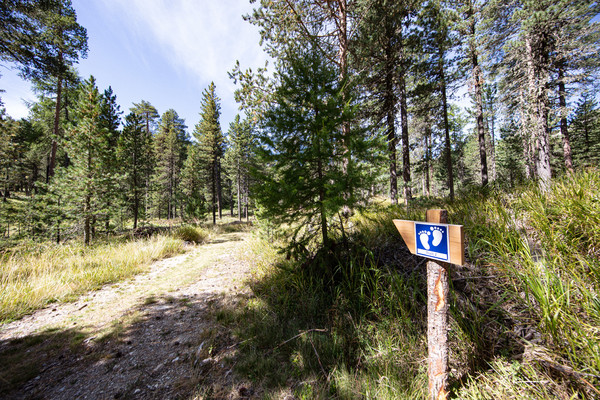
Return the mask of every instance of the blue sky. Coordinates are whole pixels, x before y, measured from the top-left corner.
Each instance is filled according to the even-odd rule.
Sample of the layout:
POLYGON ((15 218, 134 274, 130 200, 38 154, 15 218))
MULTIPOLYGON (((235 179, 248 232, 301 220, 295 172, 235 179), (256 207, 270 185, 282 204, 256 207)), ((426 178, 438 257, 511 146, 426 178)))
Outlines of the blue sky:
MULTIPOLYGON (((263 66, 266 57, 259 45, 258 29, 242 19, 242 15, 251 12, 253 6, 246 0, 73 0, 79 23, 87 29, 89 50, 87 59, 82 59, 77 67, 81 76, 86 79, 93 74, 101 91, 111 85, 123 112, 127 113, 133 102, 148 101, 156 107, 161 114, 172 107, 185 120, 190 134, 199 119, 200 104, 203 90, 214 80, 221 103, 221 125, 224 132, 228 130, 229 124, 239 111, 233 95, 235 86, 227 74, 238 59, 243 68, 263 66)), ((6 91, 0 94, 9 115, 15 118, 27 117, 27 108, 22 100, 33 101, 36 97, 31 93, 29 83, 18 78, 16 71, 8 70, 4 64, 0 69, 0 88, 6 91)))

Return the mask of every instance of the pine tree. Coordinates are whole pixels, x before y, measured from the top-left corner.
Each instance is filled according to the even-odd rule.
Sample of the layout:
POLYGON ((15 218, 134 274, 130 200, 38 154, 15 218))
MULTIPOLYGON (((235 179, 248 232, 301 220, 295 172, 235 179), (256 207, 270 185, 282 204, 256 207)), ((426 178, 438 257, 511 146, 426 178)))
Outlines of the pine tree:
MULTIPOLYGON (((145 132, 146 136, 153 142, 154 134, 157 127, 157 121, 159 117, 159 113, 153 105, 143 99, 140 103, 134 103, 130 110, 132 112, 139 116, 142 123, 141 127, 145 132)), ((148 216, 152 207, 151 196, 152 198, 152 178, 154 171, 154 150, 153 145, 145 149, 149 153, 145 156, 149 162, 149 168, 144 170, 145 174, 144 178, 145 182, 144 204, 145 206, 144 215, 148 216)))
POLYGON ((469 86, 473 89, 472 97, 475 104, 475 116, 479 151, 480 173, 482 186, 487 186, 489 181, 486 141, 484 118, 484 101, 483 96, 484 76, 481 64, 480 49, 478 45, 480 41, 479 23, 481 18, 480 14, 479 5, 476 0, 463 0, 460 11, 464 19, 459 25, 459 29, 463 37, 466 37, 464 53, 468 60, 471 78, 471 82, 469 86))
MULTIPOLYGON (((354 0, 340 0, 333 2, 324 2, 316 0, 278 0, 274 1, 263 1, 251 16, 244 17, 260 28, 261 42, 271 57, 281 61, 291 53, 306 50, 315 51, 332 66, 336 68, 339 82, 350 82, 357 72, 350 66, 350 57, 353 51, 353 43, 352 37, 356 30, 361 16, 357 13, 358 1, 354 0)), ((354 168, 352 164, 354 160, 349 149, 353 140, 352 133, 356 134, 359 130, 351 130, 351 121, 345 121, 343 127, 343 135, 338 144, 346 154, 342 161, 344 170, 348 172, 354 168)), ((355 95, 349 91, 350 86, 342 87, 342 93, 348 100, 355 95)), ((351 211, 349 205, 345 205, 343 214, 349 216, 351 211)), ((348 203, 352 202, 353 192, 345 193, 348 203)), ((351 190, 352 185, 346 187, 351 190)))
POLYGON ((2 201, 7 203, 7 200, 10 195, 10 187, 11 169, 15 168, 16 154, 16 145, 15 141, 18 131, 18 122, 6 115, 4 109, 0 107, 0 182, 2 182, 0 189, 2 193, 2 201))
MULTIPOLYGON (((355 189, 361 187, 362 170, 346 169, 342 161, 347 154, 338 144, 345 136, 343 128, 345 122, 353 119, 353 110, 346 98, 336 70, 327 65, 319 54, 314 51, 307 50, 290 56, 286 61, 286 69, 280 72, 281 84, 276 90, 271 108, 265 115, 263 131, 258 136, 261 145, 257 149, 260 162, 270 169, 258 174, 258 184, 253 188, 262 217, 291 227, 291 246, 298 251, 306 251, 310 243, 319 242, 325 249, 331 249, 331 222, 346 205, 353 206, 357 198, 345 198, 344 193, 356 193, 355 189)), ((351 142, 349 149, 358 161, 364 157, 366 142, 357 139, 351 142)))
POLYGON ((569 128, 571 131, 573 160, 575 167, 583 167, 596 166, 600 164, 600 109, 592 93, 586 92, 578 102, 575 110, 573 114, 569 128))
POLYGON ((252 161, 253 142, 251 126, 248 121, 241 121, 240 115, 236 115, 235 119, 230 125, 229 131, 227 137, 229 145, 225 155, 226 164, 231 175, 232 181, 236 188, 237 200, 237 214, 240 221, 242 220, 242 203, 245 216, 248 217, 248 207, 249 171, 252 161))
POLYGON ((413 2, 393 2, 378 0, 362 4, 364 16, 361 23, 359 33, 359 54, 356 61, 363 67, 368 96, 371 100, 366 108, 376 127, 382 126, 387 139, 388 145, 390 198, 392 203, 397 204, 398 199, 397 186, 397 158, 396 149, 398 141, 396 133, 396 123, 398 108, 400 112, 403 167, 404 197, 407 204, 411 197, 410 154, 409 150, 406 78, 408 73, 409 61, 406 57, 408 44, 407 33, 405 27, 414 6, 413 2))
POLYGON ((199 220, 205 217, 207 210, 207 203, 204 191, 205 187, 205 183, 202 172, 205 168, 203 164, 199 153, 200 151, 199 146, 196 142, 192 142, 188 148, 188 153, 184 163, 181 178, 181 182, 182 192, 184 196, 183 217, 187 219, 199 220))
POLYGON ((101 210, 101 196, 108 184, 114 177, 103 170, 103 163, 107 152, 112 151, 109 147, 109 134, 103 123, 101 112, 102 100, 93 76, 82 84, 83 85, 76 111, 76 125, 70 130, 66 143, 70 155, 71 165, 64 170, 64 179, 58 179, 64 187, 63 193, 72 199, 76 207, 77 216, 82 220, 85 245, 89 244, 91 240, 91 232, 93 220, 101 210))
MULTIPOLYGON (((79 58, 87 56, 87 32, 82 26, 78 24, 76 14, 70 0, 40 0, 26 6, 26 16, 29 26, 34 28, 30 32, 29 43, 21 46, 28 48, 29 56, 24 60, 15 59, 19 62, 22 76, 29 79, 47 80, 53 78, 56 84, 54 91, 56 95, 53 131, 53 139, 49 157, 47 180, 54 175, 58 145, 61 136, 60 127, 60 113, 62 104, 63 85, 71 74, 70 68, 79 58)), ((16 4, 21 3, 22 7, 23 2, 12 2, 16 4)))
POLYGON ((177 202, 180 198, 179 191, 180 175, 185 161, 187 146, 189 142, 186 131, 186 126, 183 119, 179 117, 175 110, 169 109, 162 115, 154 141, 155 165, 155 180, 158 200, 157 204, 157 214, 160 219, 163 210, 165 211, 164 215, 169 219, 176 217, 177 202))
POLYGON ((151 161, 150 157, 152 145, 152 139, 143 128, 142 119, 136 114, 132 112, 126 116, 123 131, 119 138, 117 155, 125 181, 125 190, 123 194, 126 202, 133 215, 134 222, 132 227, 136 229, 138 225, 138 220, 143 207, 144 195, 146 191, 146 178, 151 168, 151 161))
POLYGON ((439 117, 442 121, 442 126, 444 134, 444 159, 446 167, 447 185, 449 191, 450 199, 454 200, 454 172, 450 131, 449 113, 450 107, 448 100, 449 95, 455 75, 452 70, 457 65, 452 57, 453 50, 457 42, 456 33, 453 29, 456 16, 452 10, 445 8, 443 0, 435 0, 427 3, 420 13, 418 22, 421 28, 422 35, 421 39, 423 62, 420 70, 426 74, 419 90, 431 91, 435 90, 439 96, 440 105, 439 110, 439 117))
POLYGON ((528 166, 533 164, 533 168, 528 167, 528 176, 537 176, 543 189, 547 188, 552 175, 549 131, 553 108, 550 96, 553 86, 558 85, 558 113, 562 130, 565 164, 569 169, 569 139, 565 124, 567 84, 571 82, 582 82, 594 71, 598 71, 598 23, 591 22, 600 10, 597 2, 585 1, 578 2, 566 1, 533 0, 508 3, 493 1, 489 6, 492 24, 496 27, 490 41, 494 46, 502 49, 502 53, 498 53, 502 84, 501 88, 507 104, 519 114, 519 127, 525 140, 524 157, 528 166))
MULTIPOLYGON (((116 177, 119 171, 117 155, 117 149, 120 133, 119 127, 120 127, 122 111, 116 101, 116 96, 113 92, 110 86, 104 92, 101 97, 101 112, 100 116, 102 125, 107 133, 107 146, 108 150, 103 155, 101 167, 105 174, 116 177)), ((105 229, 108 233, 110 222, 110 217, 114 210, 112 207, 118 198, 119 183, 118 178, 107 182, 104 187, 105 191, 101 196, 103 207, 106 211, 105 218, 105 229)))
POLYGON ((224 150, 224 139, 219 121, 220 113, 220 100, 216 93, 216 87, 212 81, 208 88, 203 91, 202 98, 200 115, 201 119, 195 127, 193 134, 198 144, 198 150, 195 155, 199 158, 198 162, 202 167, 202 176, 206 183, 206 188, 209 195, 212 209, 213 224, 216 224, 216 214, 221 212, 220 173, 220 165, 224 150))

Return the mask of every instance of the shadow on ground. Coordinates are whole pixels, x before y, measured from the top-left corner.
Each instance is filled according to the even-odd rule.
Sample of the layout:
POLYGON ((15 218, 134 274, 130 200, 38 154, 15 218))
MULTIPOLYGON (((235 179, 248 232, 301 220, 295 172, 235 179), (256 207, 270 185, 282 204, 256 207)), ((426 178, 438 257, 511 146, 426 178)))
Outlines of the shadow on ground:
POLYGON ((202 394, 212 393, 213 398, 244 399, 252 395, 252 388, 235 380, 233 369, 237 341, 225 327, 214 321, 214 317, 223 309, 235 308, 239 298, 220 295, 175 295, 147 298, 146 302, 99 330, 76 326, 53 329, 14 340, 0 342, 0 397, 7 399, 72 399, 77 398, 100 399, 134 398, 138 399, 199 398, 202 394))

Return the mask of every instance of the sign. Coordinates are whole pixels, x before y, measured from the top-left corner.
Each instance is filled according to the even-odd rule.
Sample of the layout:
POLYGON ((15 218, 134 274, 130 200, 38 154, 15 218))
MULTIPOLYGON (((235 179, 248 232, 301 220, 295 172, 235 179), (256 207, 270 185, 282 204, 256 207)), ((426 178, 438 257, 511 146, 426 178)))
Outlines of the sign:
POLYGON ((464 240, 463 225, 457 225, 402 220, 393 220, 395 225, 411 253, 414 254, 439 261, 447 262, 458 265, 464 265, 464 240))
POLYGON ((449 261, 449 244, 448 225, 442 224, 426 223, 414 222, 415 234, 416 254, 424 257, 447 262, 449 261))
POLYGON ((447 210, 439 209, 427 210, 426 217, 427 222, 421 222, 401 220, 393 220, 395 225, 411 253, 435 260, 427 262, 427 335, 428 357, 428 400, 439 400, 446 399, 448 394, 448 358, 449 350, 448 346, 449 272, 448 263, 462 265, 464 261, 464 234, 462 225, 448 225, 447 210))

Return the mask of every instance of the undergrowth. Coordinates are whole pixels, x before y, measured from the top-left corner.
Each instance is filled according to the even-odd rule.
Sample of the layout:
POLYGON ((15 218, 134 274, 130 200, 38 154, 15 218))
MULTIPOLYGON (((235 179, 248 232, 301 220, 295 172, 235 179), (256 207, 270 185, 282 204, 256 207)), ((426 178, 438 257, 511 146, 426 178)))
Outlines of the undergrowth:
POLYGON ((253 294, 242 309, 222 310, 220 320, 231 325, 241 340, 237 371, 264 389, 264 398, 278 398, 285 389, 297 398, 376 399, 424 399, 427 392, 426 305, 426 282, 424 261, 408 253, 391 219, 423 220, 427 208, 447 208, 452 223, 465 225, 468 264, 451 268, 450 347, 450 389, 452 398, 469 399, 579 399, 600 397, 600 300, 597 295, 600 275, 600 175, 593 170, 556 180, 546 194, 532 184, 509 192, 493 188, 465 193, 454 203, 439 200, 413 201, 408 211, 398 206, 374 205, 353 216, 347 246, 340 244, 329 254, 317 254, 308 260, 291 260, 276 252, 270 240, 254 241, 252 257, 260 267, 253 284, 253 294))

